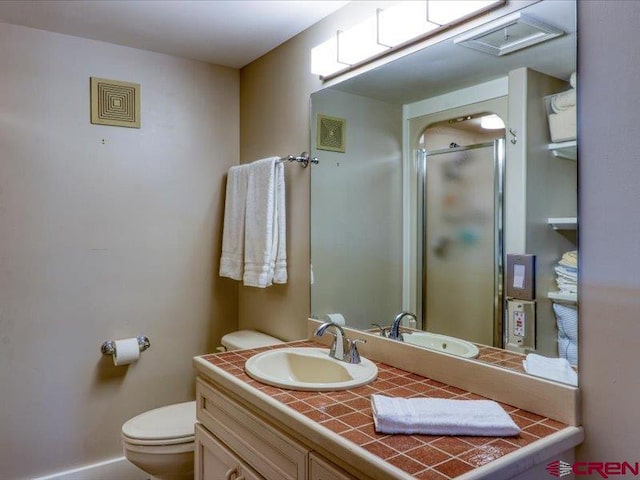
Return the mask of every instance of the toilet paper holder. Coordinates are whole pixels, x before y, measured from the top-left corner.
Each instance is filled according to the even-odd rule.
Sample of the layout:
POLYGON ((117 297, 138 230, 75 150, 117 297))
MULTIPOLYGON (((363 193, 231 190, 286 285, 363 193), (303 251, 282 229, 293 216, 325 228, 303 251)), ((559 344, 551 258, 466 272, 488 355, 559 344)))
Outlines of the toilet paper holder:
MULTIPOLYGON (((101 347, 101 351, 103 355, 110 355, 110 356, 114 355, 116 351, 115 348, 115 340, 108 340, 103 343, 101 347)), ((136 338, 141 353, 146 350, 150 347, 150 342, 147 336, 137 336, 136 338)))

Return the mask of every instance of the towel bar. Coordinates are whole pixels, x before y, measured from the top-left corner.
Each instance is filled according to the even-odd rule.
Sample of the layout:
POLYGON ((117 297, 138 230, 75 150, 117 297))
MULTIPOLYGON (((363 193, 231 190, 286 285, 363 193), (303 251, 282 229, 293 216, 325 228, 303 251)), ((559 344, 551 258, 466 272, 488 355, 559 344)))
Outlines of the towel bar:
POLYGON ((318 164, 319 160, 315 157, 310 157, 307 152, 302 152, 299 156, 289 155, 285 157, 281 157, 280 162, 288 161, 291 162, 297 162, 302 164, 303 168, 307 167, 309 163, 318 164))

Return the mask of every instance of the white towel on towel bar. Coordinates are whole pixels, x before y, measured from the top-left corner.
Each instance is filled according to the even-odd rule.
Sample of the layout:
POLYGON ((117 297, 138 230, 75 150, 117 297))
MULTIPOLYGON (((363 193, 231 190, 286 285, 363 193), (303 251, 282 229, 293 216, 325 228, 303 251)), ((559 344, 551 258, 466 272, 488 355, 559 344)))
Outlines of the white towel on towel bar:
POLYGON ((490 400, 455 400, 436 398, 396 398, 373 394, 371 400, 376 432, 394 434, 460 435, 485 436, 510 436, 520 434, 520 429, 498 403, 490 400))
POLYGON ((228 171, 227 180, 223 228, 222 251, 220 262, 219 276, 242 280, 244 268, 245 210, 249 172, 248 165, 232 166, 228 171))
POLYGON ((228 175, 220 275, 243 281, 244 285, 264 288, 275 283, 287 283, 286 244, 286 223, 284 169, 278 157, 271 157, 231 168, 228 175))

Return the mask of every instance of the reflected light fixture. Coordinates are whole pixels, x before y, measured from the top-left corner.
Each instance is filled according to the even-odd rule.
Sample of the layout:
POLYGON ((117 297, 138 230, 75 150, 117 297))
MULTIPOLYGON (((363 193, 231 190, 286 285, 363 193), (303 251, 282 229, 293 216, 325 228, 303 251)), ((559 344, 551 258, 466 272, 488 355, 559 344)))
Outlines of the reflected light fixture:
POLYGON ((504 129, 505 125, 503 121, 497 114, 492 114, 481 117, 480 121, 480 125, 482 129, 489 130, 495 130, 504 129))
POLYGON ((489 6, 496 2, 493 0, 427 0, 427 21, 442 25, 447 25, 452 23, 473 13, 489 6))
POLYGON ((388 8, 377 10, 378 34, 378 43, 391 47, 398 45, 440 27, 441 25, 427 21, 427 2, 423 1, 401 1, 388 8))

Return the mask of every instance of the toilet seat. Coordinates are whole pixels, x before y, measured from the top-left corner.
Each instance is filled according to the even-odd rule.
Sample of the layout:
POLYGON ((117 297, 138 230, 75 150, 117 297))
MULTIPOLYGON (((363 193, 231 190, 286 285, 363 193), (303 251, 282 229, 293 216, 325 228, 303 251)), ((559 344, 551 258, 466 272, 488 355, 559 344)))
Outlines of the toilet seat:
POLYGON ((127 421, 122 427, 122 433, 123 441, 130 446, 147 446, 151 447, 170 446, 180 449, 180 445, 187 447, 190 443, 192 450, 195 436, 196 408, 196 401, 191 401, 158 408, 145 412, 127 421))

